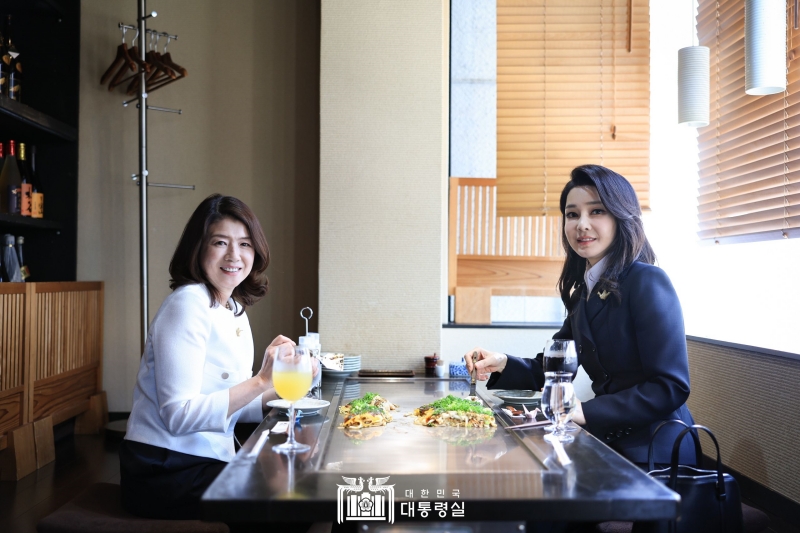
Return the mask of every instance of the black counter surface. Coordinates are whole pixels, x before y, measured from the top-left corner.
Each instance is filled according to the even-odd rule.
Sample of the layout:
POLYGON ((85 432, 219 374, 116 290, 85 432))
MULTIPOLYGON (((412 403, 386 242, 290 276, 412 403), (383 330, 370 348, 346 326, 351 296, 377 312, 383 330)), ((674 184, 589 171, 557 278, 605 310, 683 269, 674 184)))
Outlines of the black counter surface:
MULTIPOLYGON (((284 441, 286 435, 272 435, 255 458, 249 456, 261 432, 287 417, 273 409, 203 496, 204 518, 229 522, 334 522, 347 516, 347 498, 380 494, 386 502, 394 500, 393 521, 421 520, 588 521, 625 520, 659 521, 676 517, 679 497, 584 430, 574 433, 575 441, 564 446, 573 463, 565 468, 557 460, 552 447, 542 439, 545 432, 539 428, 511 431, 504 428, 521 422, 500 411, 500 400, 479 385, 478 394, 495 412, 498 428, 430 428, 413 424, 414 417, 403 415, 446 394, 466 396, 469 388, 463 380, 423 378, 350 378, 345 381, 323 381, 323 397, 332 403, 314 416, 303 417, 295 435, 298 441, 312 445, 311 451, 292 456, 275 453, 271 447, 284 441), (376 392, 399 406, 388 426, 347 432, 340 427, 342 420, 337 407, 368 392, 376 392), (430 502, 430 511, 424 518, 418 510, 430 502)), ((392 511, 383 511, 370 520, 386 520, 392 511)))

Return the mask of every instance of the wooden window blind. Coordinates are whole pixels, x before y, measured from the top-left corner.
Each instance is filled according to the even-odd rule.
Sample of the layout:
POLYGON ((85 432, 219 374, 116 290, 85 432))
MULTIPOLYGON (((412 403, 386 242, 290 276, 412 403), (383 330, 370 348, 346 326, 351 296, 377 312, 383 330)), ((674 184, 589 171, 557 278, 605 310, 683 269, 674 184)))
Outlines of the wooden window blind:
POLYGON ((502 216, 557 215, 559 195, 574 166, 591 163, 604 165, 622 174, 634 185, 643 208, 649 207, 649 0, 497 0, 497 215, 502 216))
POLYGON ((749 96, 745 92, 744 23, 744 2, 740 0, 700 0, 697 23, 699 43, 710 48, 710 122, 708 127, 699 129, 698 141, 699 157, 698 221, 700 238, 724 242, 751 241, 800 235, 800 113, 800 69, 794 59, 799 52, 800 39, 793 41, 800 31, 793 29, 790 7, 794 2, 787 3, 788 30, 787 35, 787 90, 783 93, 766 96, 749 96))

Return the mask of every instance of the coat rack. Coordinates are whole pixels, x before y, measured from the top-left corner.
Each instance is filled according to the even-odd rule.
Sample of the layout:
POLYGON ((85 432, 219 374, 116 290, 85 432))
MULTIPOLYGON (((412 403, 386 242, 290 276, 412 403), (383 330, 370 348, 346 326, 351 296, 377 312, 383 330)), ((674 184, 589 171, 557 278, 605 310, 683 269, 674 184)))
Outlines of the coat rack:
MULTIPOLYGON (((147 153, 147 110, 182 114, 182 110, 159 107, 147 105, 147 95, 146 74, 141 65, 138 69, 139 82, 138 97, 123 102, 123 106, 127 107, 131 102, 137 102, 136 106, 139 110, 139 172, 131 176, 139 187, 140 239, 140 277, 141 325, 141 353, 144 352, 148 332, 149 318, 148 293, 148 240, 147 195, 148 187, 159 187, 195 190, 195 185, 184 185, 148 182, 147 153)), ((146 29, 146 19, 157 17, 157 13, 153 11, 146 14, 146 0, 138 0, 138 26, 119 24, 119 28, 134 29, 138 30, 139 51, 141 61, 145 62, 146 38, 151 35, 165 36, 169 39, 177 40, 178 36, 146 29)))

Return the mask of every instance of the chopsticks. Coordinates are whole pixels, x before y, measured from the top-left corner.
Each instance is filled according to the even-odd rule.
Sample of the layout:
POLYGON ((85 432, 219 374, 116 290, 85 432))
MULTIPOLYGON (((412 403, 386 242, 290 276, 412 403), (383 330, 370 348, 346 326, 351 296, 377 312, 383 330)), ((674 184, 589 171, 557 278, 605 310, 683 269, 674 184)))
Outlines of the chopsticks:
POLYGON ((505 430, 512 430, 533 428, 542 427, 551 424, 550 420, 541 421, 525 423, 512 426, 507 426, 505 430))
POLYGON ((248 458, 256 458, 260 453, 270 434, 270 430, 267 429, 262 432, 252 449, 247 455, 248 458))
POLYGON ((558 439, 552 439, 550 442, 554 448, 557 457, 562 466, 567 466, 572 463, 572 462, 568 455, 567 455, 563 445, 558 439))

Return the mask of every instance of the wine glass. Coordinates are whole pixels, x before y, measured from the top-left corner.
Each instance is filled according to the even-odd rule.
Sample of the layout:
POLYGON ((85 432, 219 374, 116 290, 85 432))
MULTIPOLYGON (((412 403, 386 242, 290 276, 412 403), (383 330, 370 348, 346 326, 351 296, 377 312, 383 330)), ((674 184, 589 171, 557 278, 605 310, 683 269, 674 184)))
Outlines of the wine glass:
MULTIPOLYGON (((571 380, 577 370, 578 365, 577 354, 574 341, 570 339, 551 339, 546 342, 543 355, 543 367, 546 380, 555 377, 566 375, 571 380)), ((551 420, 551 415, 547 413, 551 408, 542 401, 542 413, 551 420)), ((576 431, 580 428, 573 426, 564 426, 565 431, 576 431)), ((553 431, 555 428, 555 424, 542 428, 546 431, 553 431)))
POLYGON ((543 437, 547 442, 556 439, 564 443, 572 442, 574 437, 566 433, 566 424, 570 420, 577 405, 577 400, 571 378, 571 374, 565 373, 557 373, 547 379, 545 383, 541 400, 542 410, 555 427, 552 433, 543 437))
POLYGON ((574 341, 570 339, 551 339, 546 342, 543 357, 543 369, 547 378, 548 374, 559 373, 568 373, 573 376, 577 372, 578 362, 577 354, 574 341))
POLYGON ((273 384, 278 395, 290 403, 288 437, 285 443, 274 446, 273 450, 279 453, 302 452, 310 450, 310 446, 296 442, 294 435, 294 430, 296 415, 294 407, 294 403, 304 397, 312 385, 312 367, 309 347, 303 346, 280 345, 274 363, 272 376, 273 384))

